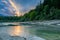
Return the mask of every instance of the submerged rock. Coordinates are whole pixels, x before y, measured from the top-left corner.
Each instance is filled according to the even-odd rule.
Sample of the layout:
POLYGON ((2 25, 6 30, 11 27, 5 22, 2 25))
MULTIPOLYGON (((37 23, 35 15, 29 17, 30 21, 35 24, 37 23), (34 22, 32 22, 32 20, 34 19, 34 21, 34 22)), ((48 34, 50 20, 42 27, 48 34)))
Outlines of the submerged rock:
POLYGON ((28 37, 27 40, 46 40, 42 38, 41 37, 33 36, 32 36, 32 35, 28 37))
POLYGON ((17 36, 10 36, 12 37, 8 40, 25 40, 25 38, 17 36))
POLYGON ((4 40, 1 38, 0 36, 0 40, 4 40))
POLYGON ((23 37, 17 36, 11 36, 7 34, 3 33, 1 34, 0 35, 0 40, 27 40, 23 37))

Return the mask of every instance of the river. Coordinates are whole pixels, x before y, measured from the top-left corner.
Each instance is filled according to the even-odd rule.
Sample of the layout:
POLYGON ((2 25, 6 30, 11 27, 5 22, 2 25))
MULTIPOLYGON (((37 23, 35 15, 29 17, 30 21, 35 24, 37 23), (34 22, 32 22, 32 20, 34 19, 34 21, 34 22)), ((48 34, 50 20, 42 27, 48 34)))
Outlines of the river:
POLYGON ((35 36, 36 32, 34 27, 33 29, 35 30, 32 30, 33 25, 29 24, 31 25, 27 24, 27 26, 25 23, 13 22, 15 23, 9 22, 11 23, 0 23, 0 40, 46 40, 44 38, 38 37, 36 34, 35 36))
POLYGON ((52 20, 50 21, 42 21, 28 22, 4 22, 0 23, 0 40, 60 40, 60 20, 54 20, 56 21, 52 20))

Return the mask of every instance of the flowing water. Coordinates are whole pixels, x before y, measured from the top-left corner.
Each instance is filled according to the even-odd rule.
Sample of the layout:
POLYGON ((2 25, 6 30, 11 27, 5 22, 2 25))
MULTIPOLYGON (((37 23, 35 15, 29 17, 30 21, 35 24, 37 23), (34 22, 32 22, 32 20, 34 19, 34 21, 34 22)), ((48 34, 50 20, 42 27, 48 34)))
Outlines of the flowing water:
POLYGON ((60 40, 60 21, 45 21, 43 22, 12 22, 6 23, 8 22, 4 23, 0 23, 0 40, 60 40))
MULTIPOLYGON (((35 30, 32 30, 31 26, 32 27, 32 25, 25 25, 25 24, 23 24, 23 23, 21 24, 21 23, 16 23, 16 22, 15 23, 0 23, 0 40, 46 40, 44 39, 35 35, 36 32, 35 32, 35 30), (23 24, 23 25, 22 24, 23 24)), ((35 28, 34 29, 35 29, 35 28)))

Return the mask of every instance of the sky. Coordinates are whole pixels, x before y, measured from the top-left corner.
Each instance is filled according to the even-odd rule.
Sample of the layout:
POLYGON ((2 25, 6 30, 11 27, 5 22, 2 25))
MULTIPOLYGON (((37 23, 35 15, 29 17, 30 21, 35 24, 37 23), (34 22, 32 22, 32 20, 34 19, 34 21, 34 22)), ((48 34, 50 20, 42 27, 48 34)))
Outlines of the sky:
MULTIPOLYGON (((40 0, 0 0, 0 16, 19 16, 23 15, 23 14, 28 12, 33 9, 35 9, 35 8, 40 2, 40 0)), ((43 1, 42 0, 42 2, 43 2, 43 1)))

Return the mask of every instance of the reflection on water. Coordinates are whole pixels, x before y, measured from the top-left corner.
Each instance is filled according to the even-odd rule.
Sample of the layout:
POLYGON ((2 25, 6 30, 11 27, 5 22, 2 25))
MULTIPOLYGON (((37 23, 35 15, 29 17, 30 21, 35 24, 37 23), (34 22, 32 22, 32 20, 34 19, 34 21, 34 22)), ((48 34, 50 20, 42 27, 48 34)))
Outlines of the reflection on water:
POLYGON ((11 31, 9 31, 12 36, 18 36, 22 34, 24 30, 23 31, 23 27, 19 26, 15 26, 13 27, 12 27, 11 31))
MULTIPOLYGON (((4 38, 6 37, 8 40, 10 36, 13 36, 13 37, 19 37, 20 38, 20 37, 26 38, 27 40, 42 40, 42 38, 39 37, 36 37, 37 36, 31 35, 31 32, 33 32, 33 30, 31 30, 31 32, 30 31, 31 28, 30 28, 30 26, 25 26, 25 25, 24 26, 4 26, 4 27, 0 27, 0 38, 1 36, 4 36, 2 37, 5 40, 4 38), (7 37, 6 36, 7 36, 7 37), (8 36, 9 36, 9 37, 8 36)), ((35 33, 35 32, 34 33, 35 33)), ((14 39, 15 39, 15 38, 14 39)), ((20 39, 19 40, 20 40, 20 39)))
POLYGON ((23 26, 6 26, 8 27, 3 26, 5 27, 0 27, 0 34, 3 34, 1 35, 5 34, 9 34, 11 36, 19 36, 24 37, 28 37, 30 33, 29 32, 27 28, 23 26))
POLYGON ((27 37, 29 34, 28 30, 24 27, 22 26, 12 26, 14 27, 9 27, 8 30, 8 34, 12 36, 16 36, 27 37))

